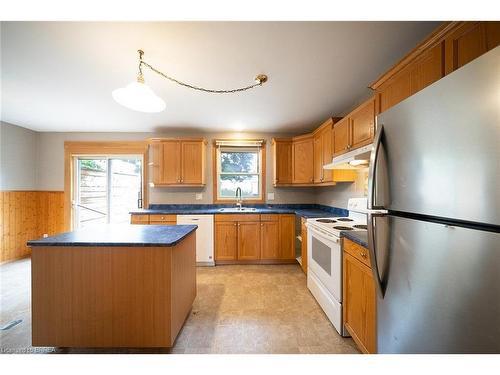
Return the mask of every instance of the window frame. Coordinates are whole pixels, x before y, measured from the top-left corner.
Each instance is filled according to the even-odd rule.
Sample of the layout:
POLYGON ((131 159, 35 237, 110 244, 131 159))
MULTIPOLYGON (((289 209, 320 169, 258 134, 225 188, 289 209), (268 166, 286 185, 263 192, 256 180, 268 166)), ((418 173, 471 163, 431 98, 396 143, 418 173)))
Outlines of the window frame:
MULTIPOLYGON (((221 168, 220 161, 220 153, 221 149, 236 149, 241 148, 242 150, 257 149, 259 153, 259 167, 258 171, 260 187, 260 194, 259 198, 246 198, 242 197, 242 201, 245 203, 265 203, 266 185, 266 144, 264 140, 251 140, 247 139, 243 140, 240 139, 236 140, 222 140, 227 142, 242 143, 241 145, 226 145, 220 146, 216 144, 217 140, 214 140, 212 157, 213 171, 213 202, 217 204, 224 203, 230 204, 236 202, 236 198, 225 198, 219 196, 219 184, 221 168), (261 146, 244 145, 245 141, 248 142, 261 141, 261 146)), ((252 173, 248 175, 256 175, 252 173)))

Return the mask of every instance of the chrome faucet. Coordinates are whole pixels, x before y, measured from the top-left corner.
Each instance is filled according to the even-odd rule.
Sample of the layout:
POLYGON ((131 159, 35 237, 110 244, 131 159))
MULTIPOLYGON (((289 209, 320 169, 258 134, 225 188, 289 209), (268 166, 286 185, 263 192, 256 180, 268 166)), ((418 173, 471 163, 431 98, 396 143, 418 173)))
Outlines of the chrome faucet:
POLYGON ((235 194, 236 200, 236 206, 238 206, 238 209, 241 210, 242 208, 242 195, 241 188, 237 186, 235 194))

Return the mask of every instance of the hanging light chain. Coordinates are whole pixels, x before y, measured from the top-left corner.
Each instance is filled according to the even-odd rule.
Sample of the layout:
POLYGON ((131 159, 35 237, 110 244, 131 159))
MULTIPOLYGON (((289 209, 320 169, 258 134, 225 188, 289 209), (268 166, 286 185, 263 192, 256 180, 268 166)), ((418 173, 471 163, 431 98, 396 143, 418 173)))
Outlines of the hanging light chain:
POLYGON ((189 84, 176 79, 160 71, 144 61, 142 57, 144 53, 142 50, 138 50, 139 56, 139 70, 138 81, 142 83, 144 82, 142 67, 143 65, 159 75, 173 82, 185 87, 196 90, 211 93, 215 93, 220 94, 241 92, 260 86, 268 80, 267 75, 259 74, 255 79, 256 82, 253 84, 245 87, 228 90, 221 90, 209 89, 189 84))

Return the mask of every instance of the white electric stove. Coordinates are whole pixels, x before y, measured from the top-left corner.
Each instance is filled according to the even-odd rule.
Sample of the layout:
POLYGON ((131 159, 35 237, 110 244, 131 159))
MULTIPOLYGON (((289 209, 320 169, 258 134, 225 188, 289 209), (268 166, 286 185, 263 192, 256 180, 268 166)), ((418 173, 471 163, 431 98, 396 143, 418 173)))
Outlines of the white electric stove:
POLYGON ((349 216, 345 217, 313 218, 306 220, 308 231, 307 245, 308 251, 308 265, 307 284, 309 289, 320 305, 336 329, 341 335, 345 334, 342 324, 342 254, 340 234, 344 231, 367 231, 367 198, 351 198, 348 202, 349 216))

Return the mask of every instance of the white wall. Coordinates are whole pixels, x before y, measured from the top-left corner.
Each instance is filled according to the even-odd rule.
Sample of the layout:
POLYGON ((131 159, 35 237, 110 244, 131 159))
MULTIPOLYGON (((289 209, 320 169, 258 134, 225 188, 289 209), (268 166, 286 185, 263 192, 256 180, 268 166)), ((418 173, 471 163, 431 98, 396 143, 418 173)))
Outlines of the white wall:
POLYGON ((0 190, 37 190, 36 167, 38 139, 38 133, 24 128, 3 122, 0 122, 0 190))
POLYGON ((316 198, 315 203, 330 206, 342 208, 347 208, 347 202, 349 198, 364 197, 367 195, 367 182, 368 168, 358 170, 356 182, 352 183, 337 183, 337 185, 329 187, 320 187, 316 188, 316 198))
MULTIPOLYGON (((271 149, 271 139, 274 135, 266 134, 256 134, 207 133, 203 134, 177 130, 172 132, 152 133, 57 133, 47 132, 39 133, 39 148, 37 162, 37 171, 38 189, 43 190, 64 190, 64 141, 131 140, 143 140, 147 138, 160 136, 167 137, 204 137, 208 140, 206 174, 206 186, 202 188, 168 188, 164 187, 150 188, 150 203, 213 203, 212 174, 212 140, 216 138, 255 138, 266 139, 266 193, 274 192, 276 199, 267 203, 315 203, 315 188, 281 188, 275 189, 272 185, 273 163, 271 149), (203 193, 203 200, 195 200, 195 193, 203 193)), ((276 136, 287 136, 280 134, 276 136)))

